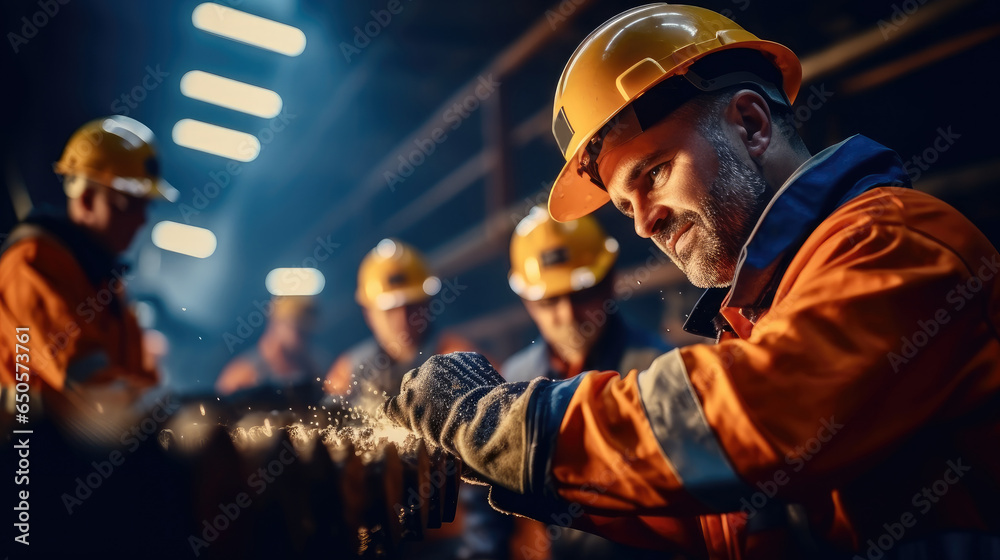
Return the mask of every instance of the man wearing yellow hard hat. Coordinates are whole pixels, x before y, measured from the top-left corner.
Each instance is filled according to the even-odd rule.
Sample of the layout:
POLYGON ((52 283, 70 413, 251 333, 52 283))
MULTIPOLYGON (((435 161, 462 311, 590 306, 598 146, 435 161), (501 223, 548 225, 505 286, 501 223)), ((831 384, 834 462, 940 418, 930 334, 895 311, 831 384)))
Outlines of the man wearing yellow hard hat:
POLYGON ((610 201, 685 272, 692 284, 707 288, 685 327, 718 341, 673 349, 640 373, 588 372, 566 380, 507 383, 478 356, 467 352, 434 357, 404 378, 399 395, 386 403, 386 415, 454 453, 492 486, 494 504, 541 519, 570 518, 568 524, 625 543, 704 558, 1000 558, 1000 456, 995 449, 1000 420, 1000 253, 966 218, 934 197, 912 190, 898 154, 859 134, 812 156, 787 120, 801 80, 800 62, 788 48, 758 38, 715 12, 692 6, 649 4, 620 13, 588 36, 572 55, 556 86, 552 133, 567 160, 550 193, 549 213, 560 222, 582 217, 610 201))
POLYGON ((117 259, 143 225, 149 200, 157 198, 176 199, 177 191, 161 178, 153 134, 144 124, 128 117, 112 116, 87 123, 72 135, 54 169, 61 177, 68 200, 65 215, 32 215, 16 226, 4 243, 0 260, 0 325, 4 332, 25 334, 22 350, 11 344, 0 344, 0 357, 6 365, 23 361, 31 364, 28 375, 15 375, 14 367, 0 369, 4 387, 24 381, 44 395, 115 386, 125 395, 134 394, 157 383, 157 373, 143 365, 141 332, 124 298, 129 276, 117 259), (31 356, 23 360, 15 356, 26 353, 31 356))
POLYGON ((433 354, 473 349, 471 343, 452 333, 435 334, 434 324, 440 313, 432 313, 430 303, 435 303, 433 311, 438 311, 460 295, 431 273, 422 254, 414 247, 400 240, 388 238, 380 241, 363 259, 358 272, 358 284, 355 297, 362 310, 365 322, 374 336, 350 349, 338 358, 326 376, 324 390, 330 394, 343 396, 353 405, 367 411, 375 411, 388 395, 396 394, 403 375, 433 354))
MULTIPOLYGON (((527 382, 539 377, 555 380, 569 379, 584 371, 613 370, 625 373, 648 368, 654 359, 669 349, 662 339, 653 333, 640 330, 624 322, 615 293, 615 266, 619 253, 618 241, 607 235, 595 218, 587 216, 564 223, 553 221, 544 207, 537 206, 516 225, 510 244, 509 286, 520 298, 540 333, 541 338, 505 360, 500 370, 506 382, 527 382)), ((526 523, 520 523, 519 532, 531 535, 513 546, 516 554, 524 547, 540 556, 545 551, 552 560, 581 560, 593 558, 663 558, 663 554, 619 545, 597 536, 572 529, 548 519, 548 526, 525 527, 526 523)), ((491 543, 490 550, 503 550, 513 537, 512 524, 506 522, 482 501, 469 504, 466 533, 481 526, 481 540, 491 543)))
POLYGON ((619 251, 618 241, 606 234, 594 218, 587 216, 564 223, 554 221, 543 207, 535 207, 515 228, 510 247, 511 268, 508 278, 512 290, 519 296, 544 339, 507 359, 502 369, 504 377, 510 381, 527 381, 539 376, 555 379, 566 379, 592 369, 616 369, 624 372, 646 368, 653 359, 670 349, 658 336, 629 327, 622 319, 614 293, 614 267, 619 251))

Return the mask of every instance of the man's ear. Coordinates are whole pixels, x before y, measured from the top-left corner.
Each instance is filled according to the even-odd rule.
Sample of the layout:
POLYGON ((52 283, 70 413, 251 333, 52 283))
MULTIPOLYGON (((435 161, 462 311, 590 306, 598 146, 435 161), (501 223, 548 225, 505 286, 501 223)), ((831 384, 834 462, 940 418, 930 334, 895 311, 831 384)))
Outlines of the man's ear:
POLYGON ((536 314, 537 305, 532 301, 522 298, 520 298, 525 309, 534 323, 537 325, 536 314))
POLYGON ((739 141, 743 143, 750 157, 759 165, 763 155, 769 146, 772 139, 773 130, 769 106, 763 97, 755 91, 745 88, 734 95, 726 109, 726 120, 733 125, 739 141))
POLYGON ((372 318, 371 313, 368 308, 364 306, 360 306, 363 315, 363 319, 366 325, 368 326, 369 330, 374 330, 372 324, 372 318))

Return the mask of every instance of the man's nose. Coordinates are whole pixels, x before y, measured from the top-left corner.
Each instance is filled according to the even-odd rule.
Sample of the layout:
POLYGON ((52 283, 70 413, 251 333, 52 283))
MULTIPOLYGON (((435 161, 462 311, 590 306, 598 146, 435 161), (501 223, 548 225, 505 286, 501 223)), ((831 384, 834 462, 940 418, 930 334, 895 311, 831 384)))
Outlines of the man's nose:
POLYGON ((669 215, 669 209, 665 206, 654 201, 644 199, 634 204, 634 225, 637 235, 643 238, 650 238, 666 226, 669 215))
POLYGON ((564 295, 557 298, 554 305, 555 316, 557 324, 569 324, 572 320, 574 315, 572 302, 569 295, 564 295))

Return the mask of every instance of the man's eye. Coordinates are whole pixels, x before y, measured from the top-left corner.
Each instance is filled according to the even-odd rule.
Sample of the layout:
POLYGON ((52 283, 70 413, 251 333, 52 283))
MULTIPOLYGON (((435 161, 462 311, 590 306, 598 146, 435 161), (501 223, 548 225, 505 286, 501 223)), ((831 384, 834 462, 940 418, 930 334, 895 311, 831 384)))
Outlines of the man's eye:
POLYGON ((669 162, 664 162, 651 169, 649 173, 650 178, 655 181, 667 167, 669 164, 669 162))

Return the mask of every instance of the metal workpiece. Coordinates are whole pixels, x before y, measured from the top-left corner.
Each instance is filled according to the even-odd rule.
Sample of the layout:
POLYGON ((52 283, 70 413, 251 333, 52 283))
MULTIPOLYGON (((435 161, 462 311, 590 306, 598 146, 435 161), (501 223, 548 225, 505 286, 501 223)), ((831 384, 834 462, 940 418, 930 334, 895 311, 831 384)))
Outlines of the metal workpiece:
POLYGON ((456 519, 461 470, 460 461, 438 449, 429 450, 423 441, 410 436, 400 443, 378 436, 378 429, 371 426, 315 429, 298 424, 276 427, 268 423, 261 427, 213 428, 207 438, 204 427, 188 426, 184 438, 188 443, 163 450, 177 455, 193 468, 196 485, 198 510, 210 512, 217 503, 225 503, 225 495, 235 496, 244 493, 253 500, 245 512, 247 519, 237 541, 240 554, 252 554, 263 548, 276 548, 276 537, 284 551, 337 550, 347 556, 370 558, 394 557, 403 541, 422 540, 426 531, 456 519), (267 540, 246 550, 243 544, 267 540), (254 529, 259 524, 269 525, 265 532, 254 529))
MULTIPOLYGON (((88 440, 84 446, 62 427, 42 424, 34 428, 32 455, 39 465, 50 465, 31 487, 39 508, 31 507, 39 526, 60 527, 60 538, 33 542, 33 549, 60 555, 83 551, 147 558, 396 558, 405 555, 405 542, 427 538, 426 531, 455 520, 461 472, 460 461, 397 428, 367 424, 318 428, 288 421, 293 417, 279 413, 253 414, 235 421, 214 419, 212 411, 199 404, 183 407, 147 433, 119 425, 120 442, 99 446, 88 440)), ((9 459, 9 445, 0 457, 9 459)))

